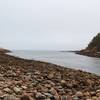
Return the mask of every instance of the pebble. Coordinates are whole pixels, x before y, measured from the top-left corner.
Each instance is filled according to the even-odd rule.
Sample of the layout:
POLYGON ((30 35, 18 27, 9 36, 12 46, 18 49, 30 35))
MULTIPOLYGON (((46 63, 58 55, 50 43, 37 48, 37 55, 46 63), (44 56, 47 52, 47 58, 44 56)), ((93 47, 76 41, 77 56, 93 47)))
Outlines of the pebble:
POLYGON ((98 100, 98 97, 94 96, 93 98, 92 96, 92 100, 98 100))
POLYGON ((76 93, 77 98, 78 97, 82 97, 83 95, 83 93, 79 91, 76 93))
POLYGON ((40 71, 35 71, 34 74, 36 75, 40 75, 40 71))
POLYGON ((100 93, 96 93, 96 96, 99 97, 100 97, 100 93))
POLYGON ((95 96, 96 94, 96 92, 90 92, 91 97, 92 96, 95 96))
POLYGON ((11 93, 11 89, 7 88, 2 89, 5 91, 3 92, 11 93))
POLYGON ((0 89, 0 96, 4 95, 3 94, 3 93, 0 89))
POLYGON ((46 97, 46 96, 39 92, 37 92, 36 95, 36 99, 45 99, 46 97))
POLYGON ((0 55, 0 61, 7 61, 5 62, 7 63, 2 65, 0 62, 0 100, 99 100, 100 98, 100 76, 99 76, 85 72, 79 70, 75 70, 61 67, 56 65, 45 63, 44 62, 42 66, 42 62, 30 61, 22 59, 16 58, 18 59, 8 56, 4 57, 0 55))
POLYGON ((54 97, 53 96, 52 94, 48 93, 44 93, 44 95, 50 98, 54 97))
POLYGON ((55 95, 56 93, 57 95, 57 91, 52 87, 50 90, 51 94, 55 95))
POLYGON ((61 100, 68 100, 67 96, 61 96, 61 100))
POLYGON ((79 100, 79 97, 75 95, 72 97, 72 100, 79 100))
POLYGON ((4 100, 18 100, 15 96, 11 95, 4 97, 4 100))
POLYGON ((54 94, 54 98, 57 100, 59 100, 59 96, 57 92, 54 88, 51 88, 50 91, 53 96, 54 94))
POLYGON ((4 78, 2 74, 0 74, 0 81, 4 81, 4 78))
POLYGON ((61 80, 61 84, 62 86, 66 86, 66 81, 65 80, 61 80))
POLYGON ((88 92, 84 92, 83 95, 86 96, 90 96, 90 93, 88 92))
POLYGON ((21 88, 25 90, 26 89, 28 88, 25 86, 21 86, 21 88))
POLYGON ((97 93, 100 93, 100 90, 96 90, 97 93))
POLYGON ((54 77, 54 73, 50 73, 47 77, 50 79, 52 79, 54 77))
POLYGON ((27 95, 25 95, 21 97, 20 100, 35 100, 35 99, 27 95))
POLYGON ((16 94, 19 93, 21 93, 21 89, 17 87, 14 87, 13 89, 16 94))

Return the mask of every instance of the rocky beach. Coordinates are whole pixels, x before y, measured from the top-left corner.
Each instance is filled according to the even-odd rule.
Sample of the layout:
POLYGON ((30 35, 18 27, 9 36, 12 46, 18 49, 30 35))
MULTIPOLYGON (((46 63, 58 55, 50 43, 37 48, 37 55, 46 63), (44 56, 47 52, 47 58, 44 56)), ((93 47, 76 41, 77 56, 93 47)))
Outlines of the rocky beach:
POLYGON ((81 71, 82 70, 77 70, 66 68, 65 68, 62 66, 54 65, 54 64, 37 61, 23 59, 11 56, 8 55, 3 52, 0 52, 0 100, 100 100, 100 76, 90 73, 81 71))

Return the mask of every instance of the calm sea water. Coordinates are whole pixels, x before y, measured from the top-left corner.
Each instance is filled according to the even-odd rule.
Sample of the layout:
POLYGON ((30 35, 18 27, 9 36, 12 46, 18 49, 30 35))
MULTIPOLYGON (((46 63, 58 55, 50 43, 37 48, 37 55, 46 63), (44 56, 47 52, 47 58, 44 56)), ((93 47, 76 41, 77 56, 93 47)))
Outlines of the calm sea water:
POLYGON ((76 54, 72 52, 65 52, 49 51, 23 51, 19 50, 21 51, 14 51, 11 53, 10 54, 10 55, 14 55, 15 56, 27 59, 32 59, 42 61, 48 62, 64 66, 69 68, 80 69, 84 71, 90 72, 100 75, 100 58, 96 58, 84 56, 76 54))

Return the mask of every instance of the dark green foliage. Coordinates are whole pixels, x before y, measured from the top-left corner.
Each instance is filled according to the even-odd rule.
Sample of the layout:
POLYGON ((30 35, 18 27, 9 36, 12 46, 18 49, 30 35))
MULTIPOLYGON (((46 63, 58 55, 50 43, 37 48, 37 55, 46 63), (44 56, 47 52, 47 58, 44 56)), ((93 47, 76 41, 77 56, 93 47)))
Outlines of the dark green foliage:
POLYGON ((98 33, 97 36, 95 36, 88 46, 88 49, 91 49, 96 48, 97 51, 100 51, 100 33, 98 33))

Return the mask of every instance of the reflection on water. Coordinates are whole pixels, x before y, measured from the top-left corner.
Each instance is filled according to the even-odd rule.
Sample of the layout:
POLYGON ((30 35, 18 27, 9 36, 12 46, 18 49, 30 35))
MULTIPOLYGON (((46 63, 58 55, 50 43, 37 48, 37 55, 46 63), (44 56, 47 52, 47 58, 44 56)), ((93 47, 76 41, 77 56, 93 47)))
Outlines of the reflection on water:
POLYGON ((28 59, 32 59, 44 61, 56 64, 65 66, 66 67, 77 69, 79 69, 90 72, 95 73, 100 75, 100 58, 96 58, 84 56, 76 54, 72 52, 64 52, 48 51, 12 51, 14 52, 10 54, 12 55, 28 59))

